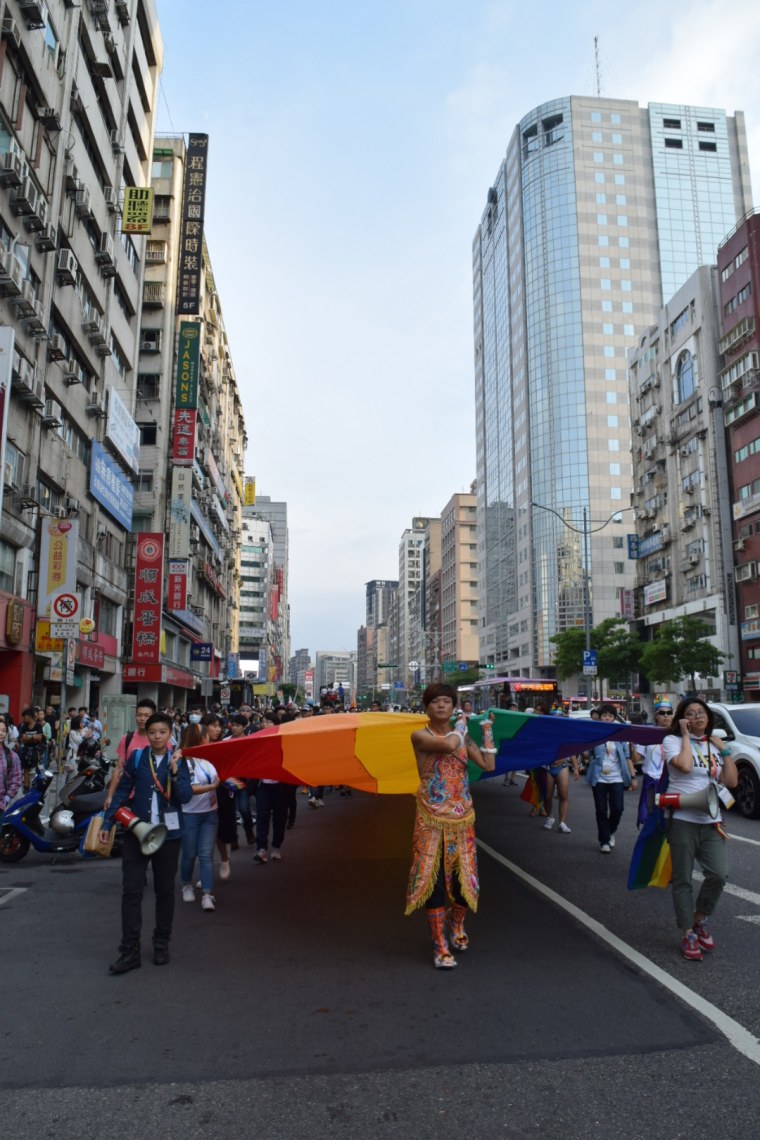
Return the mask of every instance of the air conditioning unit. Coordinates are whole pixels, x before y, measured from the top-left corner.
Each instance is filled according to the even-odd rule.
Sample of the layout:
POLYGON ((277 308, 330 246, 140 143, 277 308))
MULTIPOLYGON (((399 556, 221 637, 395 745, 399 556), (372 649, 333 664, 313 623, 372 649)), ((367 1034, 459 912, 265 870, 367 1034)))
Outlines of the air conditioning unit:
POLYGON ((56 266, 57 275, 59 284, 64 285, 74 285, 79 267, 76 257, 71 250, 66 248, 59 250, 56 266))
POLYGON ((44 309, 42 303, 39 299, 35 298, 32 304, 32 311, 26 319, 26 327, 28 332, 36 339, 47 339, 44 309))
POLYGON ((96 264, 102 265, 113 264, 114 243, 112 235, 106 232, 101 234, 99 248, 95 255, 96 264))
POLYGON ((113 34, 109 30, 103 34, 104 45, 109 54, 115 54, 116 50, 116 40, 113 34))
POLYGON ((62 373, 63 382, 69 387, 83 382, 81 373, 77 367, 72 362, 67 361, 63 368, 62 373))
POLYGON ((64 178, 67 191, 76 191, 80 186, 78 174, 78 170, 72 158, 67 158, 64 167, 64 178))
POLYGON ((699 555, 693 554, 689 556, 689 562, 692 566, 696 565, 699 561, 699 555))
POLYGON ((57 401, 50 399, 45 402, 42 420, 44 426, 52 428, 57 428, 62 426, 62 407, 57 401))
POLYGON ((91 315, 82 320, 82 329, 85 334, 89 336, 99 333, 100 327, 100 318, 96 313, 92 312, 91 315))
POLYGON ((733 547, 735 551, 739 552, 744 550, 746 545, 745 540, 739 539, 734 542, 733 547))
POLYGON ((64 506, 54 507, 51 513, 55 517, 61 519, 66 519, 69 517, 68 512, 64 506))
POLYGON ((44 228, 48 215, 48 199, 40 192, 37 197, 35 208, 24 219, 24 223, 27 229, 32 232, 38 231, 44 228))
POLYGON ((21 294, 22 284, 21 267, 14 253, 0 249, 0 292, 7 297, 15 297, 21 294))
POLYGON ((25 483, 21 486, 18 498, 19 505, 28 509, 35 507, 39 505, 39 495, 36 483, 25 483))
POLYGON ((118 191, 113 187, 107 185, 104 189, 104 199, 109 212, 115 212, 118 208, 118 191))
POLYGON ((48 131, 61 131, 61 121, 59 112, 54 107, 37 107, 37 117, 48 131))
POLYGON ((81 218, 87 218, 91 216, 92 210, 91 192, 87 187, 76 190, 75 195, 75 208, 77 215, 81 218))
POLYGON ((24 165, 23 160, 19 153, 9 150, 2 158, 0 165, 0 185, 7 186, 17 187, 21 184, 24 165))
POLYGON ((51 223, 47 223, 36 233, 35 242, 38 250, 42 252, 49 252, 54 250, 56 246, 56 227, 51 223))
POLYGON ((19 0, 19 6, 29 29, 41 29, 45 27, 46 19, 46 4, 41 0, 19 0))
POLYGON ((116 155, 123 154, 125 149, 121 137, 120 133, 116 128, 110 131, 110 139, 113 153, 116 155))
POLYGON ((2 20, 2 27, 1 32, 2 38, 11 42, 18 50, 21 42, 21 32, 17 23, 12 18, 8 17, 2 20))
POLYGON ((37 203, 38 192, 31 178, 28 176, 23 179, 18 187, 11 193, 11 205, 17 215, 22 215, 34 213, 37 203))
POLYGON ((73 114, 83 114, 85 109, 83 101, 80 92, 75 85, 72 89, 70 99, 70 108, 73 114))
POLYGON ((80 510, 80 501, 75 497, 68 494, 64 496, 64 506, 68 513, 78 513, 80 510))
POLYGON ((126 0, 115 0, 115 8, 116 14, 121 24, 126 26, 129 22, 130 17, 129 10, 129 6, 126 0))
POLYGON ((54 334, 50 339, 48 343, 48 357, 52 360, 58 361, 66 359, 65 344, 64 338, 59 334, 54 334))
POLYGON ((27 279, 22 282, 21 293, 16 301, 17 313, 22 317, 26 317, 34 314, 34 304, 36 297, 33 286, 31 281, 27 279))
POLYGON ((679 454, 682 458, 686 458, 690 455, 690 451, 688 447, 681 447, 679 450, 679 454))
POLYGON ((85 405, 85 411, 88 416, 99 418, 104 418, 106 414, 105 403, 104 397, 94 395, 85 405))

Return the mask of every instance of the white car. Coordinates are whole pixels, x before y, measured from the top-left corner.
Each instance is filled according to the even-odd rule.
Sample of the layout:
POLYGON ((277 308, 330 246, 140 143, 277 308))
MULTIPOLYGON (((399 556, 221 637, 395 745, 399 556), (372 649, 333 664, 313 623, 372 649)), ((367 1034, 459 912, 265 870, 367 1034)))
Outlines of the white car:
POLYGON ((738 770, 739 780, 737 787, 731 791, 736 801, 736 810, 746 818, 760 818, 760 703, 737 704, 707 702, 714 715, 716 730, 720 730, 729 745, 738 770))

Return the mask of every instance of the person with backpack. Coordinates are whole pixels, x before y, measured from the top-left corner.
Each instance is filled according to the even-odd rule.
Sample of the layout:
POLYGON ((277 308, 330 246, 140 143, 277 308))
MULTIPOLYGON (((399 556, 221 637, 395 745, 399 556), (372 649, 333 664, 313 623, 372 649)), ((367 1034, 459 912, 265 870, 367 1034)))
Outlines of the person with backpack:
POLYGON ((137 704, 135 712, 135 728, 122 736, 117 746, 117 762, 110 781, 104 806, 106 810, 111 804, 115 790, 123 773, 127 761, 132 752, 147 747, 149 742, 146 732, 146 725, 149 718, 156 710, 156 703, 151 698, 139 698, 137 704))

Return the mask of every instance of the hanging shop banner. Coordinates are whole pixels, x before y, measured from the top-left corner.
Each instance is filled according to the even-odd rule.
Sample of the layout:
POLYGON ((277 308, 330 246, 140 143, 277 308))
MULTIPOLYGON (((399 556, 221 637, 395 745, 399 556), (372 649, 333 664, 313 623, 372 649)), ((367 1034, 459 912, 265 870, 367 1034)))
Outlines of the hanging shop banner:
POLYGON ((244 506, 251 506, 255 505, 256 499, 256 483, 255 478, 248 478, 245 483, 244 492, 244 506))
POLYGON ((188 322, 181 322, 179 331, 175 399, 175 408, 180 409, 198 409, 198 383, 200 352, 200 325, 188 322))
POLYGON ((49 618, 50 606, 53 596, 63 591, 75 592, 79 528, 78 519, 59 520, 50 518, 43 518, 41 530, 38 600, 37 614, 42 618, 49 618))
POLYGON ((187 409, 176 407, 174 413, 172 448, 172 460, 175 465, 187 465, 192 466, 194 462, 196 423, 197 413, 195 409, 187 409))
POLYGON ((123 529, 129 531, 131 527, 134 502, 134 487, 119 466, 98 442, 93 440, 91 446, 90 493, 123 529))
POLYGON ((168 557, 172 559, 190 559, 190 538, 192 487, 192 468, 174 466, 172 470, 168 557))
POLYGON ((185 611, 187 604, 188 561, 170 559, 168 566, 168 584, 167 607, 170 611, 185 611))
POLYGON ((199 314, 203 260, 203 229, 208 148, 208 134, 189 134, 182 201, 182 228, 180 241, 177 292, 177 313, 185 315, 195 315, 199 314))
POLYGON ((152 188, 126 187, 124 193, 121 228, 122 232, 129 233, 149 234, 152 230, 152 223, 154 192, 152 188))
POLYGON ((140 430, 117 391, 111 387, 108 404, 108 415, 106 431, 106 438, 124 460, 128 467, 135 472, 139 471, 140 447, 140 430))
POLYGON ((132 662, 158 663, 160 659, 161 620, 163 589, 163 562, 164 536, 160 533, 142 533, 137 536, 134 604, 132 662))

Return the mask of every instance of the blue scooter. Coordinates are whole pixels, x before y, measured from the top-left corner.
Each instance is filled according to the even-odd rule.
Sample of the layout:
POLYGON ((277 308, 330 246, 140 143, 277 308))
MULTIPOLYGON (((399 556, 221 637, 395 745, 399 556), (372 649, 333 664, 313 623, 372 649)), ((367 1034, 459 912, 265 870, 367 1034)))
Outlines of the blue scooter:
POLYGON ((62 789, 60 802, 51 813, 48 825, 42 824, 41 815, 46 793, 55 775, 50 770, 39 770, 33 778, 28 792, 9 806, 0 818, 0 863, 16 863, 25 857, 32 845, 38 852, 54 854, 69 853, 79 850, 84 854, 83 845, 90 819, 97 812, 102 811, 106 795, 104 784, 97 788, 100 779, 93 780, 93 771, 89 770, 74 778, 62 789))

